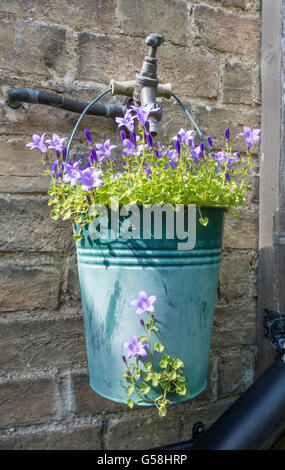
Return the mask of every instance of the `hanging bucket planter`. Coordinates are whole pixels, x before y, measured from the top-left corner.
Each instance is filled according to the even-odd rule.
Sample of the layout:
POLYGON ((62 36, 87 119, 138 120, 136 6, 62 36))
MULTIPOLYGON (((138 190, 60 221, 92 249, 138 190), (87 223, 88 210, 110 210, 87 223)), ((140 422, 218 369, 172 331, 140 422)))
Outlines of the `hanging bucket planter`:
MULTIPOLYGON (((189 396, 183 396, 173 393, 168 396, 172 403, 188 400, 196 396, 205 389, 207 382, 207 372, 221 252, 223 228, 225 209, 206 207, 201 209, 204 217, 208 217, 209 222, 206 227, 199 223, 197 213, 195 249, 183 250, 177 248, 178 238, 171 240, 166 239, 128 240, 122 238, 105 240, 90 237, 90 227, 86 226, 81 230, 82 239, 77 242, 77 254, 84 324, 91 386, 95 392, 110 400, 126 404, 129 397, 124 388, 125 381, 122 377, 125 367, 121 357, 124 352, 123 345, 138 329, 138 320, 130 301, 136 299, 140 290, 157 297, 155 308, 159 332, 154 334, 154 339, 164 344, 166 353, 179 358, 184 362, 184 372, 189 391, 189 396)), ((155 399, 160 393, 155 387, 151 387, 146 399, 155 399)), ((136 404, 146 406, 150 402, 141 400, 136 404)), ((153 361, 158 363, 159 359, 154 357, 153 361)))

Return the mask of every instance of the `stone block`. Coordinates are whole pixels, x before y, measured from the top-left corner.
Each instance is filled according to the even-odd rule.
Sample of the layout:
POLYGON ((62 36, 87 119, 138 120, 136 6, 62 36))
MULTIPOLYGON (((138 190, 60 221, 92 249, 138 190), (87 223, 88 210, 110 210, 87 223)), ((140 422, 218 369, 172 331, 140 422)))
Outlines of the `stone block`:
POLYGON ((164 35, 165 39, 175 43, 185 45, 189 33, 188 31, 187 2, 183 0, 176 0, 172 1, 164 0, 157 2, 150 0, 145 0, 143 6, 143 15, 141 8, 141 2, 138 0, 118 0, 116 10, 116 16, 119 29, 128 34, 145 37, 149 34, 159 31, 159 33, 164 35))
POLYGON ((248 65, 238 62, 231 64, 229 63, 225 65, 224 71, 223 90, 223 102, 227 104, 242 104, 240 103, 248 104, 252 103, 253 84, 252 69, 252 65, 248 65))
MULTIPOLYGON (((253 128, 261 128, 261 115, 259 109, 248 110, 241 106, 241 107, 230 108, 229 106, 206 106, 194 105, 192 108, 195 119, 204 135, 211 135, 214 147, 215 148, 220 150, 225 147, 225 138, 224 134, 225 128, 230 128, 230 143, 233 151, 245 152, 247 151, 247 147, 245 139, 241 137, 237 137, 238 134, 243 132, 244 125, 253 128)), ((259 148, 259 144, 255 143, 251 150, 253 154, 258 152, 259 148)))
POLYGON ((92 415, 110 413, 110 412, 127 411, 129 410, 128 406, 123 404, 117 403, 106 399, 102 397, 98 394, 90 387, 88 371, 86 370, 82 370, 80 371, 72 373, 71 381, 73 394, 74 406, 75 413, 80 416, 88 416, 92 415))
POLYGON ((0 424, 1 428, 16 425, 40 423, 56 417, 56 408, 55 404, 57 391, 55 379, 47 376, 12 379, 1 379, 0 384, 0 424))
POLYGON ((0 275, 1 279, 0 290, 0 311, 4 312, 22 310, 29 310, 48 308, 56 308, 58 304, 60 279, 60 274, 59 267, 52 260, 45 258, 39 258, 35 260, 21 259, 18 255, 16 259, 7 258, 2 256, 0 267, 0 275))
POLYGON ((254 352, 250 350, 241 350, 239 351, 232 351, 223 353, 219 360, 218 368, 219 384, 218 388, 219 398, 236 394, 240 394, 246 390, 253 382, 255 367, 255 361, 254 352))
POLYGON ((52 251, 66 251, 73 253, 75 250, 75 244, 72 235, 72 226, 70 222, 61 220, 55 221, 50 218, 51 206, 48 206, 48 198, 44 196, 35 197, 31 196, 18 196, 2 195, 0 198, 0 234, 0 249, 3 251, 41 251, 45 252, 52 251))
POLYGON ((223 248, 246 249, 258 249, 258 231, 259 227, 258 225, 259 221, 258 206, 246 207, 246 206, 238 209, 239 218, 237 219, 229 213, 226 214, 225 220, 223 244, 223 248))
POLYGON ((260 42, 261 30, 259 18, 246 16, 227 12, 221 9, 216 9, 203 5, 197 5, 194 10, 194 23, 196 30, 194 40, 196 45, 202 45, 214 50, 244 55, 256 58, 260 57, 260 42))
POLYGON ((224 252, 221 261, 219 280, 219 294, 222 299, 226 301, 232 301, 235 299, 243 300, 248 299, 252 300, 256 298, 256 268, 257 256, 255 251, 246 252, 245 250, 236 250, 229 252, 224 252))
POLYGON ((0 36, 0 42, 2 51, 0 63, 3 70, 12 70, 14 74, 20 73, 38 75, 50 79, 55 71, 57 75, 64 76, 66 71, 68 56, 66 49, 66 32, 64 28, 57 26, 50 26, 39 24, 26 22, 22 20, 6 22, 2 20, 2 24, 0 36))
POLYGON ((68 426, 58 425, 42 426, 38 428, 24 429, 0 435, 0 449, 3 450, 102 450, 102 441, 101 437, 102 433, 102 425, 99 421, 93 423, 73 424, 68 426))
POLYGON ((256 341, 256 302, 245 302, 241 301, 240 303, 235 303, 231 302, 227 303, 219 303, 216 305, 215 312, 213 329, 211 345, 212 349, 219 348, 224 348, 243 345, 253 345, 256 341))
POLYGON ((30 18, 34 21, 40 21, 71 26, 75 31, 87 29, 91 29, 97 31, 109 32, 113 30, 114 26, 115 0, 93 1, 95 0, 74 0, 70 2, 67 0, 60 0, 59 2, 51 0, 29 0, 28 2, 24 0, 2 0, 0 7, 0 12, 11 13, 16 15, 20 18, 30 18))
POLYGON ((129 450, 152 449, 156 447, 179 442, 180 438, 181 419, 180 416, 182 408, 178 404, 180 413, 175 405, 175 410, 169 410, 166 416, 161 419, 158 415, 157 409, 150 408, 143 410, 130 410, 127 414, 109 419, 107 425, 104 435, 104 448, 108 450, 129 450))
POLYGON ((0 327, 1 331, 0 342, 0 367, 2 371, 25 368, 49 366, 57 365, 62 366, 87 361, 86 354, 86 349, 83 328, 82 315, 79 307, 79 313, 73 317, 66 317, 61 310, 58 316, 37 313, 34 317, 14 314, 13 317, 0 318, 0 327))

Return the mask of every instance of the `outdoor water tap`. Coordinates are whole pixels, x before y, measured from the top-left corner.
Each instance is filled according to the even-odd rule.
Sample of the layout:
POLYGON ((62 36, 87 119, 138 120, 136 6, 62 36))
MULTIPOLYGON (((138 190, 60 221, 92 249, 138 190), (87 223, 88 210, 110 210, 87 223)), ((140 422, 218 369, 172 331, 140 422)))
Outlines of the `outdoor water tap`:
POLYGON ((159 108, 159 110, 150 113, 149 121, 150 129, 150 133, 155 136, 158 132, 158 122, 161 118, 162 114, 161 108, 156 103, 156 97, 164 97, 169 99, 172 94, 172 86, 170 83, 163 85, 159 84, 159 80, 157 76, 157 59, 156 57, 157 49, 164 41, 164 37, 159 34, 152 34, 146 37, 145 43, 150 46, 149 53, 144 59, 141 70, 136 76, 136 80, 132 81, 118 82, 111 79, 110 86, 113 95, 119 94, 133 97, 133 101, 136 106, 144 106, 153 102, 155 108, 159 108))

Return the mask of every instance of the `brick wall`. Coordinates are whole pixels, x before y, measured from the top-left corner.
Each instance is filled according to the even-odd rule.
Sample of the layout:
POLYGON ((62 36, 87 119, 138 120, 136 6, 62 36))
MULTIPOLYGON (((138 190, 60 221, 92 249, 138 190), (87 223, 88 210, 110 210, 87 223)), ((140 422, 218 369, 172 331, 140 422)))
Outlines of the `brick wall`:
MULTIPOLYGON (((146 51, 143 38, 150 32, 164 33, 166 41, 159 50, 159 76, 162 82, 171 81, 175 91, 192 109, 204 133, 213 137, 215 146, 221 145, 225 126, 230 128, 234 150, 245 151, 244 144, 234 136, 246 125, 260 128, 260 12, 258 0, 144 0, 143 11, 139 0, 2 0, 0 6, 0 71, 0 200, 0 449, 144 449, 191 438, 193 424, 200 419, 208 426, 251 384, 254 376, 256 349, 256 275, 258 252, 258 155, 253 173, 253 192, 249 195, 246 207, 241 210, 239 222, 228 216, 225 234, 209 370, 209 383, 205 392, 193 400, 170 409, 166 418, 160 419, 154 409, 130 409, 101 398, 89 389, 75 253, 70 224, 52 221, 49 217, 46 192, 48 183, 43 174, 39 153, 24 148, 32 133, 57 132, 64 136, 70 134, 78 116, 63 110, 35 105, 25 105, 14 111, 5 104, 8 89, 15 87, 27 87, 60 93, 84 101, 90 101, 112 79, 133 79, 135 72, 139 70, 146 51)), ((164 117, 160 127, 161 138, 170 136, 181 127, 190 126, 175 103, 163 101, 164 117)), ((114 123, 103 118, 87 117, 76 140, 78 145, 84 142, 82 130, 87 125, 98 140, 111 136, 116 141, 118 137, 114 123)))

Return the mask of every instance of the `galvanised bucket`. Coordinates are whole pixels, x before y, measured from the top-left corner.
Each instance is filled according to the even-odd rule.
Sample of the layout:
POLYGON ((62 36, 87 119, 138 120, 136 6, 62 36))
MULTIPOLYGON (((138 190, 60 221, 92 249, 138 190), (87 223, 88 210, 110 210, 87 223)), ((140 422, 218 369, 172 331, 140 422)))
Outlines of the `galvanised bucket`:
MULTIPOLYGON (((155 316, 159 330, 158 334, 153 333, 153 341, 160 341, 165 347, 163 353, 182 359, 185 365, 184 372, 190 393, 187 397, 174 394, 167 395, 172 402, 180 402, 188 400, 200 394, 207 386, 207 372, 221 252, 223 227, 225 210, 221 208, 202 208, 203 216, 209 217, 209 224, 205 227, 198 222, 199 216, 197 212, 196 235, 196 244, 193 250, 177 250, 177 239, 171 240, 95 240, 88 236, 88 225, 82 231, 83 239, 76 243, 85 335, 86 339, 90 384, 95 392, 108 399, 125 404, 129 397, 125 391, 126 380, 121 377, 126 369, 121 356, 127 352, 123 347, 123 343, 129 342, 132 334, 139 336, 145 334, 139 324, 140 316, 136 316, 136 308, 130 305, 131 301, 138 298, 138 293, 143 290, 149 295, 156 295, 155 316)), ((153 387, 147 396, 152 399, 161 393, 153 387)), ((149 406, 148 402, 140 401, 140 405, 149 406)), ((135 393, 131 398, 136 400, 135 393)), ((162 355, 158 355, 158 363, 162 355)))

